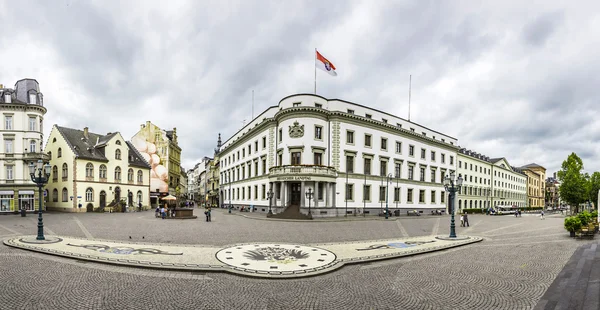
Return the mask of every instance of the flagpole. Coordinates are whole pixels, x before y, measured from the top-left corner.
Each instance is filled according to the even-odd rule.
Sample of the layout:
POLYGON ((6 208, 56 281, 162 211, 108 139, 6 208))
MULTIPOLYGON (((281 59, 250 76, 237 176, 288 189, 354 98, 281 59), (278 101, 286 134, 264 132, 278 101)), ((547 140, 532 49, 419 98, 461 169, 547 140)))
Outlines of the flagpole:
POLYGON ((317 58, 316 56, 317 50, 315 47, 314 60, 315 64, 314 69, 314 92, 316 96, 316 90, 317 84, 316 79, 317 75, 316 70, 316 64, 317 58))
POLYGON ((410 121, 410 112, 411 96, 411 87, 412 75, 410 75, 409 78, 409 101, 408 118, 409 123, 410 121))
POLYGON ((252 90, 252 115, 251 119, 253 120, 254 103, 254 90, 252 90))

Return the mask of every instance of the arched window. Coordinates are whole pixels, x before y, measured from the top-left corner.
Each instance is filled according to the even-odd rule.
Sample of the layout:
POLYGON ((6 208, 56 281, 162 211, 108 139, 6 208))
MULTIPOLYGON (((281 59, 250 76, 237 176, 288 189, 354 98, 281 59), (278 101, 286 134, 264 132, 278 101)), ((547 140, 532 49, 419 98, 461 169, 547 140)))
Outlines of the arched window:
POLYGON ((35 153, 36 151, 36 144, 37 144, 35 140, 30 140, 30 151, 31 153, 35 153))
POLYGON ((61 158, 62 156, 62 149, 60 148, 58 148, 58 153, 57 158, 61 158))
POLYGON ((58 191, 59 190, 55 189, 53 191, 52 197, 52 201, 54 202, 58 202, 58 191))
MULTIPOLYGON (((55 139, 54 137, 52 142, 55 143, 57 141, 56 137, 55 139)), ((42 127, 41 126, 41 128, 42 128, 42 127)))
POLYGON ((65 163, 63 163, 62 168, 62 178, 64 179, 68 178, 68 165, 65 163))
POLYGON ((86 166, 86 177, 89 178, 93 178, 94 176, 94 168, 92 163, 87 163, 86 166))
POLYGON ((140 203, 142 202, 142 193, 143 192, 139 191, 137 193, 137 202, 140 203))
POLYGON ((58 179, 58 170, 56 165, 54 165, 52 171, 52 175, 53 181, 57 181, 58 179))
POLYGON ((48 152, 49 159, 51 160, 52 158, 52 152, 48 152))
POLYGON ((114 173, 114 177, 115 181, 120 180, 121 180, 121 169, 120 167, 116 167, 114 173))
POLYGON ((120 160, 121 158, 121 153, 120 149, 117 149, 115 152, 115 159, 116 159, 120 160))
POLYGON ((478 201, 475 201, 475 206, 473 207, 477 208, 478 206, 478 201))
POLYGON ((473 200, 469 201, 469 208, 473 208, 473 201, 471 201, 473 200))
POLYGON ((106 166, 102 164, 101 166, 100 164, 99 173, 99 178, 102 179, 106 179, 107 177, 107 170, 106 166))
POLYGON ((115 143, 117 144, 115 145, 121 145, 121 143, 118 139, 115 143))
POLYGON ((94 197, 93 193, 94 193, 92 188, 87 188, 86 191, 86 202, 93 202, 93 197, 94 197))
POLYGON ((137 175, 137 182, 139 183, 143 183, 143 172, 140 170, 138 170, 137 175))
POLYGON ((128 182, 133 182, 134 174, 133 169, 129 168, 131 169, 128 169, 128 179, 127 177, 128 182))
POLYGON ((63 188, 62 191, 62 202, 68 202, 68 192, 67 188, 63 188))
POLYGON ((459 204, 457 205, 459 205, 459 209, 462 209, 462 200, 459 200, 459 204))

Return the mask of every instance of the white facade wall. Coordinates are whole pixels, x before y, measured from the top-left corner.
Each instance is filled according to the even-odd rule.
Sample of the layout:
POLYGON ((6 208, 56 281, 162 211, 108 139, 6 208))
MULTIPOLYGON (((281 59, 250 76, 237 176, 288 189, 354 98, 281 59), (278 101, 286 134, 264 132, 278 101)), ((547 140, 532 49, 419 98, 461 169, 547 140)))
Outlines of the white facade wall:
MULTIPOLYGON (((268 109, 223 144, 220 155, 222 202, 229 204, 231 188, 231 204, 236 205, 251 205, 268 206, 265 192, 273 187, 277 197, 279 179, 269 175, 270 168, 292 165, 292 154, 298 152, 301 166, 318 164, 315 154, 321 154, 320 165, 334 169, 338 172, 331 185, 319 177, 306 179, 302 184, 302 197, 309 188, 314 192, 316 181, 325 184, 327 193, 315 202, 322 206, 346 208, 346 172, 348 172, 349 196, 347 203, 349 212, 362 212, 363 207, 373 212, 384 206, 385 195, 379 197, 382 181, 386 186, 385 175, 393 175, 387 193, 389 208, 429 210, 446 208, 446 199, 442 199, 444 189, 442 184, 443 176, 456 168, 457 139, 451 137, 385 113, 345 101, 328 99, 313 95, 294 95, 283 99, 279 104, 268 109), (371 158, 370 173, 365 174, 364 158, 371 158), (363 187, 366 183, 370 188, 370 197, 365 200, 363 187), (349 170, 346 164, 348 156, 353 158, 353 167, 349 170), (289 131, 302 129, 302 136, 294 136, 289 131), (395 163, 400 164, 400 176, 396 178, 395 163), (395 187, 400 189, 399 201, 395 201, 395 187), (371 145, 365 145, 365 135, 370 135, 371 145), (409 180, 409 167, 413 167, 413 177, 409 180), (382 138, 387 139, 386 149, 382 148, 382 138), (382 162, 387 163, 386 171, 381 171, 382 162), (424 179, 420 178, 420 168, 424 168, 424 179), (400 142, 400 148, 396 153, 396 142, 400 142), (255 163, 258 164, 258 175, 255 174, 255 163), (409 154, 409 147, 413 147, 414 154, 409 154), (421 202, 420 191, 425 191, 421 202), (266 173, 263 173, 263 166, 266 162, 266 173), (320 137, 315 135, 319 126, 320 137), (353 139, 349 140, 348 134, 353 135, 353 139), (421 149, 425 156, 421 159, 421 149), (409 199, 409 190, 413 193, 409 199)), ((280 206, 283 199, 289 198, 289 191, 282 197, 276 198, 274 204, 280 206)), ((307 207, 307 199, 302 199, 301 208, 307 207)), ((289 177, 294 178, 293 171, 289 177)))

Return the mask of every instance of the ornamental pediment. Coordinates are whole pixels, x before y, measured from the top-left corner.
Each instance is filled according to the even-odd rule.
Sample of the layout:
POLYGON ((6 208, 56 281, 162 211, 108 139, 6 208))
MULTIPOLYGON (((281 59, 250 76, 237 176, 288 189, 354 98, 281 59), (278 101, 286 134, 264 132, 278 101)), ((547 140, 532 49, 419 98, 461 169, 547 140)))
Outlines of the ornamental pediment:
POLYGON ((298 121, 295 121, 293 125, 294 126, 289 126, 289 136, 292 138, 299 138, 303 137, 304 133, 304 125, 300 125, 298 121))

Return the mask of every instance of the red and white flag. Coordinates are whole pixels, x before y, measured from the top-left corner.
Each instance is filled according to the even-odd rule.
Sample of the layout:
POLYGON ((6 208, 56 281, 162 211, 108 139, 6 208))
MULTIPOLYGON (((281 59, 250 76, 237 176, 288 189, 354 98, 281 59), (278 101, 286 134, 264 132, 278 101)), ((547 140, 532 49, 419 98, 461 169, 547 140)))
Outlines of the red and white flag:
POLYGON ((337 76, 336 69, 336 67, 329 61, 324 57, 317 51, 316 52, 316 67, 328 73, 333 76, 337 76))

